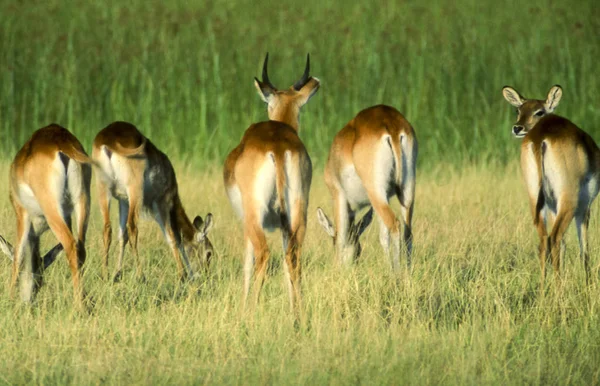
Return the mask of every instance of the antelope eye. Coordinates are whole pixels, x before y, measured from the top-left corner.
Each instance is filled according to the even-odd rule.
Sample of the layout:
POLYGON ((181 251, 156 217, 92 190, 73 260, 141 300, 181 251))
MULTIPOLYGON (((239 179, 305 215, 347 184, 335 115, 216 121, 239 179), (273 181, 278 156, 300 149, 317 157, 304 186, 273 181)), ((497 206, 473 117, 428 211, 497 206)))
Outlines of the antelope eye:
POLYGON ((545 113, 545 111, 544 110, 540 110, 536 112, 535 115, 535 116, 540 117, 544 115, 545 113))

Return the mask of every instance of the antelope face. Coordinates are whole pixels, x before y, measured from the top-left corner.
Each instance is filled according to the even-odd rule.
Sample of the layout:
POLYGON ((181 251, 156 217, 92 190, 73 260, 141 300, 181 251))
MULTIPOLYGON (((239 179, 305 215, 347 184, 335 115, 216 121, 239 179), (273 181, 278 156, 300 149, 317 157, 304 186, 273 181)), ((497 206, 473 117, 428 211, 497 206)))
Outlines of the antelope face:
MULTIPOLYGON (((350 218, 350 223, 348 235, 348 239, 343 244, 343 250, 336 252, 341 253, 342 261, 356 261, 360 256, 362 249, 359 239, 362 234, 371 222, 373 215, 373 209, 371 208, 358 222, 354 223, 354 218, 350 218)), ((336 239, 338 236, 333 225, 323 210, 319 207, 317 210, 318 222, 322 225, 326 232, 332 238, 335 248, 336 244, 336 239)))
POLYGON ((214 254, 213 246, 208 237, 209 232, 213 226, 213 221, 212 214, 209 212, 204 221, 200 215, 194 219, 193 224, 196 230, 193 241, 186 246, 186 251, 190 259, 190 263, 195 272, 199 272, 202 268, 207 269, 214 254))
POLYGON ((289 124, 297 130, 298 126, 300 108, 316 93, 320 85, 320 81, 316 78, 310 76, 310 60, 308 54, 304 73, 300 79, 292 86, 288 89, 284 90, 279 90, 270 82, 267 71, 268 59, 268 52, 264 62, 261 81, 256 78, 254 83, 260 96, 268 104, 268 115, 270 120, 279 121, 289 124))
POLYGON ((562 96, 562 88, 556 84, 550 90, 546 100, 527 99, 522 96, 512 87, 506 86, 502 90, 504 98, 512 105, 516 108, 517 116, 517 120, 512 129, 513 135, 518 138, 522 138, 545 116, 553 112, 557 106, 562 96))

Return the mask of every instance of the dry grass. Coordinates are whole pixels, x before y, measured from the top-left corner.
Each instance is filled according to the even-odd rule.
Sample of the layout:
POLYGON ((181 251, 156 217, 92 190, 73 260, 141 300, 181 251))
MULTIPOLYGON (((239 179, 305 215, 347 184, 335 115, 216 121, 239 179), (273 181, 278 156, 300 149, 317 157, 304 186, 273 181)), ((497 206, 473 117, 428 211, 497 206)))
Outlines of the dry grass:
MULTIPOLYGON (((591 221, 591 249, 595 283, 586 289, 574 231, 569 231, 563 293, 557 296, 552 283, 545 298, 538 297, 539 273, 535 234, 528 213, 525 193, 515 164, 501 170, 470 168, 450 172, 441 168, 419 176, 416 207, 414 268, 411 275, 402 274, 397 283, 383 258, 375 225, 363 235, 364 256, 356 268, 340 271, 333 264, 333 246, 318 225, 314 211, 317 205, 332 209, 320 170, 315 175, 310 207, 309 230, 305 246, 303 291, 306 323, 298 332, 294 330, 281 273, 281 249, 278 234, 270 238, 274 256, 262 300, 254 314, 240 319, 242 231, 225 197, 218 168, 200 172, 177 165, 184 202, 191 215, 213 211, 217 223, 211 237, 219 253, 207 277, 200 284, 180 286, 177 282, 175 264, 155 224, 145 222, 142 227, 141 246, 147 283, 136 282, 131 254, 126 255, 124 281, 119 284, 104 283, 100 277, 101 236, 98 209, 94 204, 90 229, 85 285, 95 304, 88 316, 73 311, 70 275, 63 257, 46 271, 46 283, 32 307, 9 300, 6 290, 0 296, 0 326, 4 333, 0 343, 0 383, 234 383, 280 383, 303 384, 326 383, 416 383, 598 383, 600 374, 600 340, 598 275, 600 236, 596 210, 591 221)), ((6 186, 0 187, 0 230, 12 240, 15 226, 6 186)), ((8 283, 10 265, 6 261, 0 279, 8 283)), ((46 237, 45 248, 55 243, 52 235, 46 237)), ((8 167, 4 162, 0 167, 0 175, 6 175, 8 167)))

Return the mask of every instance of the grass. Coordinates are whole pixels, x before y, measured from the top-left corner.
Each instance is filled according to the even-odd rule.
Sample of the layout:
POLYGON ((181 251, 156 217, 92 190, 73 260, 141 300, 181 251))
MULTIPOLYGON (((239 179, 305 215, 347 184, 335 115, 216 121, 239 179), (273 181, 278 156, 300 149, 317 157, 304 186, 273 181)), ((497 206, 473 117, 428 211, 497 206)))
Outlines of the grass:
MULTIPOLYGON (((360 263, 350 270, 339 270, 333 263, 333 245, 316 221, 315 209, 318 204, 331 213, 331 202, 319 171, 311 195, 309 230, 303 256, 303 290, 306 324, 295 332, 283 280, 279 235, 270 236, 273 256, 261 303, 252 315, 240 319, 242 231, 224 195, 218 170, 199 171, 176 164, 185 205, 191 215, 213 211, 217 223, 211 237, 218 253, 209 273, 198 285, 177 285, 176 266, 156 224, 143 222, 140 242, 147 282, 136 282, 133 257, 126 253, 124 281, 116 285, 101 280, 101 229, 97 206, 93 204, 84 285, 95 303, 89 315, 73 311, 70 273, 63 256, 46 272, 45 283, 33 307, 10 300, 5 290, 0 295, 0 325, 4 333, 0 345, 2 383, 137 383, 181 384, 214 383, 245 384, 339 384, 358 383, 381 384, 507 384, 595 384, 599 382, 600 338, 600 259, 600 226, 597 215, 592 215, 590 238, 594 284, 586 288, 574 230, 568 233, 563 292, 557 294, 550 274, 548 293, 543 299, 538 295, 539 269, 536 253, 537 242, 516 164, 496 170, 470 167, 461 170, 441 168, 420 174, 417 189, 414 265, 412 275, 402 274, 398 281, 391 274, 378 242, 378 228, 372 224, 363 237, 364 252, 360 263)), ((7 198, 7 187, 0 188, 0 227, 10 239, 14 238, 14 223, 7 198)), ((8 283, 10 269, 7 259, 0 273, 0 281, 8 283)), ((44 251, 54 243, 53 236, 45 236, 44 251)), ((8 165, 3 163, 0 172, 6 173, 8 165)))
MULTIPOLYGON (((45 272, 45 284, 33 306, 21 305, 0 292, 0 383, 78 384, 119 383, 197 384, 202 383, 263 384, 440 384, 600 384, 600 276, 600 233, 595 204, 589 233, 595 283, 586 288, 574 230, 569 231, 563 290, 557 294, 551 278, 545 298, 538 295, 540 271, 535 253, 537 244, 516 162, 519 143, 509 137, 514 114, 499 92, 508 83, 528 97, 543 98, 552 84, 562 84, 565 93, 558 111, 600 140, 599 78, 597 68, 600 9, 594 1, 543 0, 525 5, 520 1, 393 1, 338 4, 332 0, 289 1, 265 4, 237 1, 30 1, 4 0, 0 5, 0 173, 6 177, 10 158, 35 129, 56 121, 74 131, 88 150, 96 133, 115 119, 133 122, 174 160, 185 205, 191 215, 213 212, 217 223, 211 238, 219 254, 206 277, 196 285, 178 285, 175 264, 155 224, 146 221, 140 230, 146 282, 136 282, 131 254, 126 254, 124 282, 114 285, 100 280, 101 227, 95 203, 89 233, 85 286, 95 303, 89 315, 73 311, 70 273, 63 257, 45 272), (274 253, 261 303, 250 317, 240 319, 242 231, 224 195, 219 166, 250 124, 266 118, 265 108, 252 86, 266 52, 271 52, 270 78, 280 88, 290 85, 301 75, 306 51, 311 53, 312 74, 323 81, 319 92, 302 111, 301 134, 315 166, 307 239, 303 256, 305 324, 297 332, 293 327, 282 277, 280 241, 275 234, 270 240, 274 253), (415 128, 419 139, 419 171, 414 229, 415 241, 414 270, 397 280, 391 274, 379 248, 376 225, 363 236, 363 258, 355 268, 340 271, 333 264, 333 245, 318 225, 314 214, 317 204, 331 213, 331 201, 322 179, 322 170, 333 135, 361 109, 379 103, 391 104, 403 112, 415 128)), ((0 184, 0 232, 14 240, 15 224, 6 184, 0 184)), ((0 282, 8 283, 10 264, 0 260, 0 282)), ((47 235, 43 247, 51 247, 55 238, 47 235)))
POLYGON ((467 162, 506 164, 517 153, 509 137, 514 111, 501 97, 501 87, 509 83, 528 97, 543 98, 554 83, 562 84, 565 94, 558 110, 595 136, 600 137, 599 79, 595 63, 600 54, 600 13, 594 1, 544 1, 528 4, 515 0, 492 1, 463 0, 456 2, 433 0, 424 5, 419 0, 368 2, 340 5, 332 0, 286 1, 266 4, 238 1, 97 1, 27 1, 6 0, 0 3, 0 126, 0 149, 12 154, 34 130, 54 121, 73 130, 88 147, 95 134, 113 120, 127 120, 137 125, 164 150, 198 166, 211 161, 221 162, 251 123, 266 118, 265 108, 253 89, 253 77, 259 75, 265 52, 271 52, 270 78, 280 87, 289 87, 302 73, 306 51, 312 54, 312 74, 322 79, 322 88, 304 109, 301 134, 316 164, 323 164, 333 135, 361 109, 381 102, 396 106, 413 124, 421 141, 419 167, 434 168, 440 161, 457 165, 467 162))

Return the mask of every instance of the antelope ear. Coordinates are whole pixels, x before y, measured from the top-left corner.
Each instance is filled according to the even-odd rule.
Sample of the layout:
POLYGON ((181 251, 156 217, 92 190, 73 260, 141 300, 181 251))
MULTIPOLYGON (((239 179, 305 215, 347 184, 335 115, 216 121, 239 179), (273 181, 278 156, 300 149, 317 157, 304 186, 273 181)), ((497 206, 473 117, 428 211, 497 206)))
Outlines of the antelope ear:
POLYGON ((362 217, 356 225, 356 228, 357 236, 359 236, 365 231, 372 221, 373 217, 373 208, 370 208, 368 212, 362 217))
POLYGON ((318 90, 320 86, 320 80, 314 77, 310 77, 306 84, 298 91, 300 98, 299 100, 301 105, 306 104, 309 100, 318 90))
POLYGON ((522 106, 526 100, 526 99, 519 94, 516 90, 509 86, 505 86, 502 90, 503 95, 506 100, 513 106, 518 108, 522 106))
POLYGON ((6 254, 8 258, 12 261, 14 258, 14 250, 12 245, 1 236, 0 237, 0 248, 4 254, 6 254))
POLYGON ((206 238, 209 232, 213 225, 213 217, 210 212, 206 217, 204 222, 201 217, 197 215, 194 221, 194 227, 196 228, 195 239, 198 242, 203 242, 206 238))
POLYGON ((562 90, 561 86, 557 85, 554 85, 549 91, 545 104, 545 108, 549 113, 553 112, 558 105, 561 99, 562 95, 562 90))
POLYGON ((254 80, 254 84, 257 90, 259 95, 264 102, 268 104, 272 101, 275 94, 276 90, 267 84, 260 81, 256 78, 254 80))
POLYGON ((197 231, 201 230, 204 223, 204 222, 201 216, 196 216, 193 222, 193 224, 197 231))
POLYGON ((214 224, 213 220, 213 216, 212 213, 208 213, 205 219, 204 226, 204 227, 202 230, 205 235, 206 236, 212 228, 214 224))
POLYGON ((317 209, 317 214, 318 220, 321 225, 325 230, 327 234, 331 237, 335 237, 335 230, 331 222, 327 216, 324 212, 319 206, 317 209))

